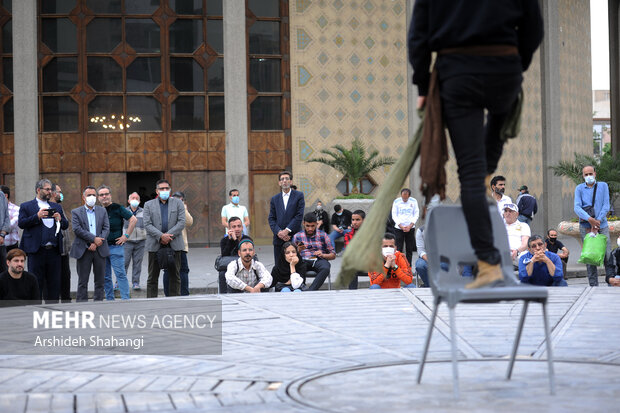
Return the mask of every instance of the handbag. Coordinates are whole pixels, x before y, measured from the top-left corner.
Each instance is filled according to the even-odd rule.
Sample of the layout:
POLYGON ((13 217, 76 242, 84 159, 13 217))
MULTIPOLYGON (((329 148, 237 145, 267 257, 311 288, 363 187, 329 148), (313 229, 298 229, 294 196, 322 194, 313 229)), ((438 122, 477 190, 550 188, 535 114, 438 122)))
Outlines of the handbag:
POLYGON ((578 261, 579 263, 599 266, 603 265, 605 257, 607 244, 607 236, 600 234, 594 236, 590 233, 585 236, 581 255, 578 261))
POLYGON ((156 254, 157 259, 160 269, 169 269, 174 268, 176 264, 175 257, 175 252, 169 245, 165 245, 160 247, 156 254))

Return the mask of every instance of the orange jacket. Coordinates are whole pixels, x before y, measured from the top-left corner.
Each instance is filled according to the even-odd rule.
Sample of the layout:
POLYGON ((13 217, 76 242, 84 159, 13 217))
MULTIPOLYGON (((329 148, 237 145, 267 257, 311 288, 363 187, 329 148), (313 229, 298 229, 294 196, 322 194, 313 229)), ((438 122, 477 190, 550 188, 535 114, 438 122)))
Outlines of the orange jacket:
POLYGON ((395 262, 398 267, 395 271, 392 268, 388 269, 383 267, 383 273, 373 272, 369 272, 368 275, 369 276, 371 285, 376 284, 380 285, 382 289, 387 288, 399 288, 401 281, 406 284, 411 284, 413 280, 411 268, 404 254, 396 250, 395 255, 395 262), (386 278, 389 272, 391 278, 386 278))

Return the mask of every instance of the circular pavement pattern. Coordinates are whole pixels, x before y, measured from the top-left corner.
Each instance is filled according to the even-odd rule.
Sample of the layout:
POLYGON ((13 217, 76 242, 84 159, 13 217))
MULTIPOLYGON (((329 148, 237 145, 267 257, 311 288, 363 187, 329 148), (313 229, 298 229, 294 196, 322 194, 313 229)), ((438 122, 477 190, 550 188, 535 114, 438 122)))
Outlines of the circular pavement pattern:
POLYGON ((617 390, 620 383, 620 366, 610 364, 558 361, 554 363, 556 383, 556 396, 550 395, 546 361, 516 359, 511 381, 505 380, 507 360, 459 361, 460 397, 457 401, 452 394, 452 370, 450 361, 427 362, 421 384, 415 384, 419 363, 372 365, 322 374, 296 381, 287 387, 288 395, 301 404, 324 411, 343 412, 390 412, 435 411, 518 412, 558 412, 577 411, 618 412, 617 390))

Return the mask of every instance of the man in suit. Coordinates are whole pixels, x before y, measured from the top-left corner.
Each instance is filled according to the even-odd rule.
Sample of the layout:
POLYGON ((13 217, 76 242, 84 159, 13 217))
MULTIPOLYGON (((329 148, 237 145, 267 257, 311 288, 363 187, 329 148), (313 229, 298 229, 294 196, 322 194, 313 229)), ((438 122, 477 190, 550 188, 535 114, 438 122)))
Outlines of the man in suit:
POLYGON ((291 190, 292 173, 288 171, 284 171, 279 174, 279 185, 282 191, 272 197, 270 203, 270 210, 268 220, 271 229, 274 235, 273 239, 274 251, 274 262, 278 263, 278 259, 283 243, 291 240, 292 236, 301 230, 301 224, 304 212, 305 202, 303 193, 295 190, 291 190))
POLYGON ((39 288, 46 303, 58 302, 60 293, 61 257, 63 241, 63 235, 61 230, 68 228, 68 222, 64 215, 62 208, 58 203, 49 202, 52 194, 52 182, 47 179, 42 179, 36 183, 35 191, 37 195, 35 199, 21 204, 19 213, 18 226, 23 229, 20 247, 28 255, 28 270, 37 276, 39 288))
POLYGON ((146 202, 144 206, 144 226, 147 232, 146 247, 149 254, 148 265, 147 298, 155 298, 158 294, 158 282, 161 269, 158 259, 158 251, 163 248, 171 248, 174 253, 174 259, 175 265, 168 267, 169 281, 168 291, 170 296, 180 296, 180 278, 181 252, 184 248, 182 233, 185 226, 185 208, 183 203, 179 198, 170 197, 170 183, 166 180, 159 180, 156 185, 157 198, 146 202))
POLYGON ((105 208, 95 205, 97 197, 96 190, 93 186, 88 186, 84 189, 82 197, 85 205, 72 210, 72 226, 75 236, 71 249, 71 257, 77 259, 78 285, 76 302, 88 301, 88 285, 91 268, 94 274, 94 301, 103 301, 104 295, 104 286, 106 259, 110 254, 108 244, 106 240, 110 230, 108 215, 105 208))

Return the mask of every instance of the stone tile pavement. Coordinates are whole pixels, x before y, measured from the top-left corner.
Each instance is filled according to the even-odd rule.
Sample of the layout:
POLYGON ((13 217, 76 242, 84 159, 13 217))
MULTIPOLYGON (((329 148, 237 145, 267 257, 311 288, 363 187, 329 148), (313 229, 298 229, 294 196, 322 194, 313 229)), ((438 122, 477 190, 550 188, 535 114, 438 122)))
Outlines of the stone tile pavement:
MULTIPOLYGON (((545 346, 540 306, 531 304, 512 380, 507 382, 503 378, 521 307, 520 303, 476 304, 457 306, 457 319, 461 399, 453 400, 451 392, 450 347, 446 306, 441 307, 422 384, 415 384, 415 376, 432 305, 432 292, 427 289, 324 291, 295 294, 239 294, 222 296, 223 318, 223 353, 215 356, 157 356, 135 355, 61 356, 0 356, 0 412, 137 412, 141 411, 288 412, 333 411, 343 412, 416 411, 618 411, 617 396, 620 391, 620 330, 616 315, 620 312, 620 289, 604 287, 593 288, 576 285, 550 290, 549 314, 556 366, 557 396, 548 396, 545 346)), ((10 331, 2 331, 0 347, 15 343, 10 331)), ((210 295, 159 300, 219 299, 210 295)), ((133 300, 122 305, 132 306, 142 300, 133 300)), ((53 308, 70 309, 71 303, 53 308)), ((171 340, 170 346, 183 346, 177 341, 171 340)), ((13 309, 1 309, 5 317, 13 309)))

